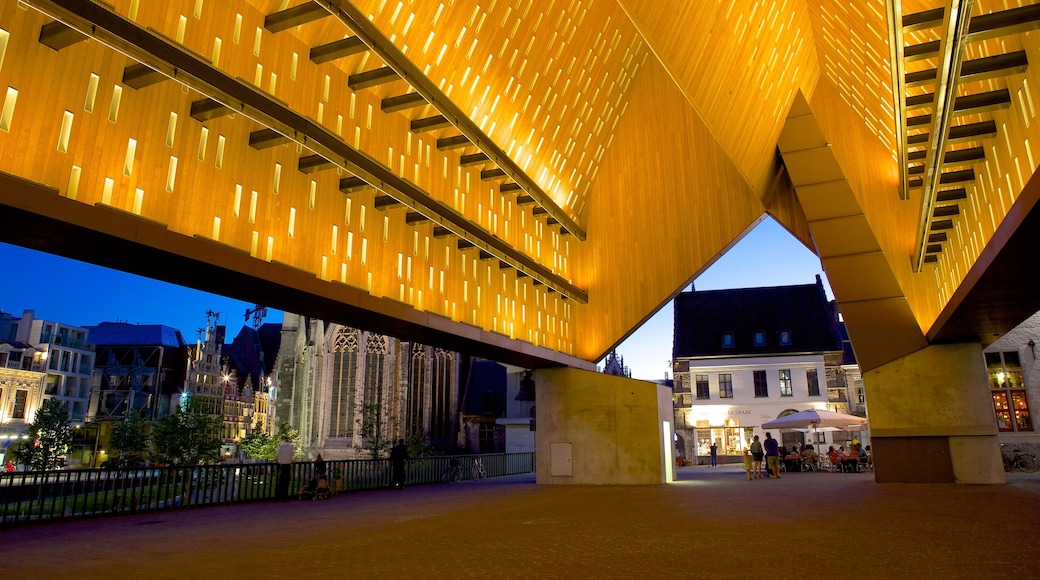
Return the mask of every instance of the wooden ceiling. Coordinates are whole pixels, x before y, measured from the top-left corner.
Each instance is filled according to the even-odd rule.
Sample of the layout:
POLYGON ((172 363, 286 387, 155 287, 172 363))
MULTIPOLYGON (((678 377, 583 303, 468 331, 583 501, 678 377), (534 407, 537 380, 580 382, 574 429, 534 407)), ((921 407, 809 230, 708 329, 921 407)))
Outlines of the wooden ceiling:
MULTIPOLYGON (((899 9, 901 18, 947 6, 935 0, 880 1, 806 0, 676 2, 664 0, 323 0, 115 0, 111 6, 70 0, 27 1, 3 0, 0 22, 20 56, 0 69, 0 85, 23 87, 13 119, 35 119, 45 135, 16 122, 0 135, 0 170, 51 187, 65 197, 129 212, 189 238, 212 240, 269 263, 282 263, 325 282, 338 283, 511 340, 597 361, 768 213, 816 252, 833 239, 848 248, 873 247, 923 333, 936 321, 1037 167, 1036 68, 1018 65, 956 83, 953 95, 981 99, 978 107, 958 110, 952 123, 928 126, 924 117, 943 106, 923 96, 938 91, 912 79, 899 96, 899 76, 940 67, 932 52, 899 58, 890 40, 889 11, 899 9), (795 168, 798 155, 778 155, 777 143, 799 122, 790 120, 800 101, 812 116, 842 183, 840 200, 787 175, 813 166, 795 168), (971 172, 964 185, 915 186, 914 177, 929 170, 920 135, 991 120, 996 131, 944 141, 942 170, 971 172), (828 204, 854 204, 864 236, 819 222, 828 204), (67 70, 57 88, 31 83, 34 69, 67 70), (83 110, 83 95, 99 95, 110 116, 83 110), (35 162, 19 158, 27 143, 35 162)), ((964 61, 1022 52, 1026 61, 1039 58, 1036 33, 1027 25, 979 36, 961 46, 964 61)), ((838 301, 853 302, 864 273, 827 267, 838 301)), ((905 48, 941 39, 940 24, 899 26, 905 48)), ((1017 8, 1019 3, 981 0, 971 3, 972 19, 1017 8)))

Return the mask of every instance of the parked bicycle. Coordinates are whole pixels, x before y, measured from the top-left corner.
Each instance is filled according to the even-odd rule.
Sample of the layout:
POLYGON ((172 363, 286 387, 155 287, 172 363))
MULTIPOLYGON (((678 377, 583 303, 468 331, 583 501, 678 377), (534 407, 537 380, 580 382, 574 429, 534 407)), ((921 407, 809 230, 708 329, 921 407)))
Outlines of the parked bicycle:
POLYGON ((480 456, 474 458, 471 469, 471 473, 472 479, 483 479, 487 477, 485 469, 482 463, 482 460, 480 456))
POLYGON ((1033 473, 1038 470, 1038 462, 1035 456, 1027 453, 1020 453, 1018 449, 1011 450, 1014 455, 1010 456, 1004 450, 1005 444, 1000 444, 1000 449, 1002 457, 1004 469, 1007 473, 1016 469, 1024 472, 1033 473))
POLYGON ((459 482, 462 478, 462 470, 461 463, 457 457, 451 457, 450 460, 449 465, 442 474, 441 481, 444 483, 459 482))

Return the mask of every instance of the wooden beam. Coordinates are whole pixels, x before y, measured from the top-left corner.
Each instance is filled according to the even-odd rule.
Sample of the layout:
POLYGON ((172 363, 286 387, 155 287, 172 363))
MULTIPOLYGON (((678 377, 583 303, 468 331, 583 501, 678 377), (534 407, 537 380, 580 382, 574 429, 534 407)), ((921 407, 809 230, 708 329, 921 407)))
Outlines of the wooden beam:
POLYGON ((482 170, 480 173, 480 177, 482 181, 490 181, 504 179, 508 177, 506 173, 503 169, 496 167, 497 168, 482 170))
POLYGON ((446 137, 437 139, 437 150, 444 151, 463 148, 473 145, 465 135, 456 135, 454 136, 446 137))
POLYGON ((958 205, 954 204, 948 205, 936 206, 933 210, 932 217, 934 218, 955 216, 960 214, 960 209, 958 205))
POLYGON ((360 39, 355 36, 338 40, 311 48, 309 53, 309 57, 311 61, 317 64, 325 63, 364 52, 369 49, 360 39))
POLYGON ((272 147, 289 143, 291 139, 269 128, 264 128, 250 133, 249 138, 249 146, 257 150, 261 150, 272 147))
POLYGON ((519 206, 528 205, 536 203, 534 199, 528 195, 519 195, 516 200, 516 204, 519 206))
POLYGON ((352 74, 348 76, 348 87, 355 91, 380 85, 395 81, 400 79, 399 75, 391 68, 387 66, 383 66, 378 68, 360 73, 352 74))
POLYGON ((399 200, 387 195, 378 195, 374 201, 374 207, 379 210, 386 210, 404 206, 399 200))
POLYGON ((406 223, 409 225, 415 225, 426 222, 431 221, 428 217, 418 212, 407 212, 405 218, 406 223))
POLYGON ((469 167, 488 164, 490 160, 486 154, 482 152, 479 152, 460 156, 460 166, 465 167, 469 167))
POLYGON ((423 106, 428 104, 422 96, 422 95, 416 92, 410 92, 400 95, 381 99, 381 110, 385 113, 391 113, 423 106))
POLYGON ((944 185, 975 182, 975 174, 973 169, 966 169, 956 171, 944 172, 940 175, 939 184, 944 185))
POLYGON ((326 17, 330 15, 319 3, 309 1, 302 4, 279 11, 265 16, 264 27, 270 32, 275 33, 290 29, 302 24, 310 22, 326 17))
POLYGON ((159 83, 169 79, 165 75, 143 64, 138 63, 125 67, 122 78, 122 83, 135 89, 139 90, 148 86, 159 83))
POLYGON ((374 188, 371 185, 360 178, 355 176, 351 176, 349 177, 341 178, 339 182, 339 190, 344 193, 351 193, 363 191, 374 188))
POLYGON ((203 98, 192 102, 190 108, 190 116, 200 122, 204 122, 210 120, 221 117, 234 114, 234 110, 211 98, 203 98))
POLYGON ((317 154, 299 157, 298 170, 303 173, 312 173, 324 170, 331 169, 335 167, 334 163, 317 154))
POLYGON ((962 164, 981 161, 985 160, 986 157, 984 148, 979 147, 947 151, 944 156, 944 164, 962 164))
POLYGON ((442 226, 435 226, 433 230, 433 236, 436 238, 442 238, 447 237, 454 234, 448 229, 442 226))
POLYGON ((501 194, 506 194, 517 193, 523 191, 520 185, 514 182, 508 182, 500 184, 499 190, 501 194))
POLYGON ((76 30, 58 21, 53 21, 42 26, 38 40, 42 44, 56 51, 58 51, 88 39, 88 37, 76 30))
POLYGON ((442 115, 435 115, 433 116, 412 120, 410 123, 410 130, 414 133, 419 133, 433 131, 449 127, 451 127, 451 123, 442 115))
POLYGON ((946 202, 966 199, 966 188, 958 188, 956 189, 950 189, 937 191, 936 196, 936 202, 946 202))

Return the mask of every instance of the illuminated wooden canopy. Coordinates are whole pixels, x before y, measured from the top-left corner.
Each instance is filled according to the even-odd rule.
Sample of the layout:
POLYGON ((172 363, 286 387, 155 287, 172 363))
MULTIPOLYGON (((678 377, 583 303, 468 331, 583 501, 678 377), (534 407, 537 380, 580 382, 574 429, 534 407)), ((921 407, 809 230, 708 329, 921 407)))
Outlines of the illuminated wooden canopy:
POLYGON ((0 5, 0 90, 6 90, 0 121, 0 204, 18 223, 3 239, 341 322, 400 335, 427 329, 443 342, 530 365, 586 365, 602 357, 766 215, 773 216, 820 256, 858 347, 877 363, 898 355, 890 346, 871 355, 869 319, 919 334, 900 349, 916 349, 963 301, 956 294, 1016 204, 1036 168, 1035 99, 1038 9, 999 2, 788 0, 741 2, 467 0, 408 2, 401 0, 1 0, 0 5), (206 280, 141 262, 162 257, 212 274, 206 280))

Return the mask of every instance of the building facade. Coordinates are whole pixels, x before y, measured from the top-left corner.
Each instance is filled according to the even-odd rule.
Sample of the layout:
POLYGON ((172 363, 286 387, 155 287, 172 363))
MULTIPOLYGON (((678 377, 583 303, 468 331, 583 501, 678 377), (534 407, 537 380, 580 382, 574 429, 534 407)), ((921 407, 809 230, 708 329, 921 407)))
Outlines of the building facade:
MULTIPOLYGON (((55 399, 68 405, 70 420, 81 425, 87 417, 95 358, 92 346, 88 341, 88 329, 62 323, 37 319, 33 310, 25 310, 20 318, 0 312, 0 336, 11 342, 30 345, 34 363, 42 363, 34 366, 44 373, 42 400, 55 399)), ((30 423, 35 409, 25 415, 30 423)), ((23 356, 28 350, 22 349, 23 356)))
POLYGON ((481 427, 468 428, 461 415, 460 375, 469 375, 469 363, 460 354, 286 312, 283 319, 282 338, 277 367, 279 380, 275 406, 276 421, 287 421, 300 432, 303 443, 311 455, 320 453, 327 459, 367 457, 387 451, 389 442, 403 437, 413 443, 426 439, 431 447, 439 450, 480 449, 481 427))
MULTIPOLYGON (((828 302, 819 276, 815 284, 766 288, 684 292, 675 298, 673 361, 673 401, 678 449, 686 462, 695 463, 708 456, 711 443, 716 442, 722 462, 729 458, 737 462, 754 435, 765 436, 760 424, 808 408, 834 409, 832 390, 847 392, 846 383, 831 389, 832 377, 849 377, 841 368, 842 350, 835 307, 828 302)), ((773 432, 774 437, 788 445, 808 443, 824 445, 839 439, 843 444, 847 433, 773 432)))
POLYGON ((1040 364, 1037 359, 1040 340, 1040 313, 1036 313, 983 350, 987 368, 988 382, 987 388, 992 398, 999 433, 998 438, 1000 442, 1011 448, 1040 455, 1040 436, 1032 412, 1040 402, 1040 364))

